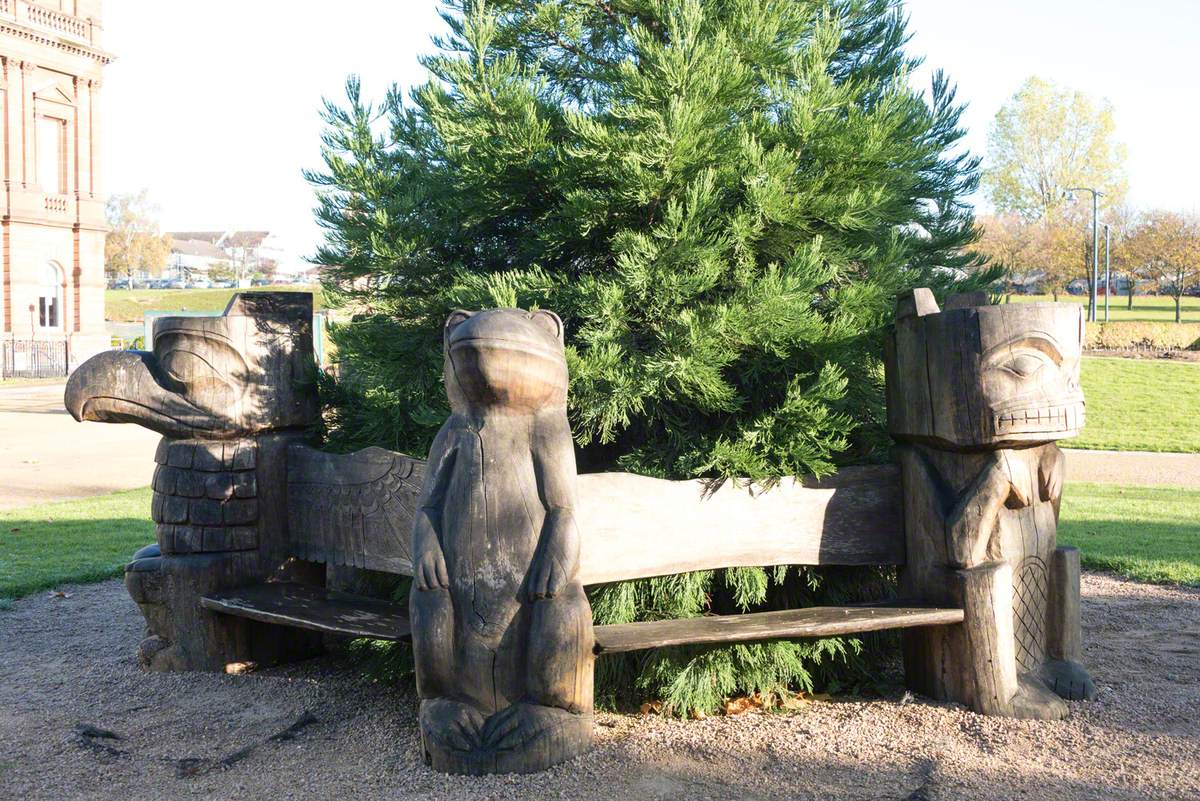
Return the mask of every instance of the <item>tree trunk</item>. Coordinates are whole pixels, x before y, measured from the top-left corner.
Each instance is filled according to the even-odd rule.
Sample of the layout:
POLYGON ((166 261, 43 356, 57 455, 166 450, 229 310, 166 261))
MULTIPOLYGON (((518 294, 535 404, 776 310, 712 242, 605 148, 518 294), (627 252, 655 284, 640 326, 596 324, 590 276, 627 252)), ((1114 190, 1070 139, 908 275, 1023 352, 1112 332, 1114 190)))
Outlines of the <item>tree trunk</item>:
POLYGON ((1182 294, 1181 292, 1174 295, 1175 303, 1175 321, 1177 324, 1181 322, 1181 308, 1182 294))
POLYGON ((1131 277, 1129 281, 1127 300, 1127 309, 1132 312, 1133 306, 1133 301, 1135 289, 1135 280, 1131 277))

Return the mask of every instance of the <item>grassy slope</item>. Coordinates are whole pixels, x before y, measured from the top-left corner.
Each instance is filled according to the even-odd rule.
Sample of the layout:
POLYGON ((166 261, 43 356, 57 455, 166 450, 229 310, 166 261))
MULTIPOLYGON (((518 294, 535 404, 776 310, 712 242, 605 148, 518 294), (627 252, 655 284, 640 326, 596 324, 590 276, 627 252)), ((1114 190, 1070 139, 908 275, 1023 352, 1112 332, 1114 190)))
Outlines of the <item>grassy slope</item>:
MULTIPOLYGON (((1143 321, 1174 322, 1174 299, 1166 296, 1135 296, 1133 310, 1126 310, 1127 299, 1124 295, 1118 296, 1114 295, 1110 300, 1110 321, 1143 321)), ((1184 297, 1182 303, 1182 322, 1200 322, 1200 297, 1184 297)), ((1011 302, 1049 302, 1054 299, 1048 295, 1011 295, 1011 302)), ((1058 297, 1058 302, 1072 302, 1087 306, 1087 295, 1077 296, 1063 294, 1058 297)), ((1098 309, 1099 319, 1103 322, 1103 295, 1098 300, 1098 309)))
MULTIPOLYGON (((239 290, 232 289, 154 290, 107 290, 105 294, 105 314, 107 320, 118 322, 142 322, 145 311, 168 311, 219 312, 223 311, 232 295, 239 290)), ((309 291, 314 293, 314 304, 316 309, 322 309, 322 295, 315 287, 289 285, 285 286, 261 287, 243 291, 309 291)))
POLYGON ((65 583, 94 581, 120 575, 122 567, 136 549, 154 541, 153 525, 149 519, 150 489, 146 488, 88 499, 45 504, 0 512, 0 598, 26 595, 65 583))
POLYGON ((1094 358, 1084 358, 1082 368, 1082 385, 1087 401, 1087 420, 1081 437, 1061 443, 1065 447, 1097 449, 1173 452, 1200 452, 1200 416, 1197 412, 1200 395, 1200 364, 1151 360, 1094 358))
POLYGON ((1159 583, 1179 583, 1200 586, 1200 491, 1171 488, 1126 487, 1071 482, 1064 493, 1059 533, 1059 544, 1079 546, 1085 567, 1112 571, 1135 580, 1159 583))

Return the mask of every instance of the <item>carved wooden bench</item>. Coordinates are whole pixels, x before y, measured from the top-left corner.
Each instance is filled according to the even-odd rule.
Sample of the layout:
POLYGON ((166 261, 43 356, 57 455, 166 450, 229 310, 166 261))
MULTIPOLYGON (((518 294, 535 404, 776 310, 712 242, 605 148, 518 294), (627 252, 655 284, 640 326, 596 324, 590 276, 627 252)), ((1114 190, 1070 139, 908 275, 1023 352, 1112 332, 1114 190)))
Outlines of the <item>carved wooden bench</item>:
POLYGON ((307 445, 303 432, 319 409, 312 388, 311 297, 296 292, 236 295, 221 318, 159 318, 151 353, 111 352, 86 362, 69 381, 65 404, 77 419, 140 423, 165 435, 157 453, 153 508, 158 544, 138 553, 127 569, 126 584, 149 622, 140 657, 153 670, 221 669, 228 661, 281 661, 318 652, 322 633, 414 641, 426 755, 437 769, 469 773, 537 770, 585 750, 591 742, 591 674, 594 655, 680 644, 712 644, 902 629, 908 686, 936 699, 957 700, 987 714, 1060 718, 1067 710, 1060 697, 1087 698, 1095 691, 1080 664, 1078 553, 1054 545, 1062 466, 1053 439, 1073 435, 1083 423, 1078 371, 1082 324, 1078 307, 1048 303, 995 308, 977 297, 952 297, 943 312, 925 289, 901 298, 888 353, 889 427, 899 443, 897 466, 846 468, 828 479, 786 479, 771 490, 618 474, 575 475, 566 418, 561 322, 549 312, 456 312, 447 323, 447 385, 454 411, 426 462, 376 447, 340 456, 307 445), (796 609, 750 614, 593 626, 582 586, 698 570, 779 564, 899 566, 903 600, 892 604, 796 609), (408 607, 358 592, 365 571, 411 576, 418 572, 408 607))
MULTIPOLYGON (((764 495, 754 496, 729 484, 708 495, 704 481, 671 482, 623 473, 579 475, 579 519, 587 521, 580 559, 580 580, 585 586, 707 569, 785 564, 890 566, 903 564, 903 522, 899 514, 899 471, 892 467, 851 468, 823 481, 788 481, 764 495)), ((962 622, 963 610, 915 605, 830 607, 595 626, 595 654, 687 643, 725 643, 792 637, 813 637, 962 622)), ((404 606, 291 582, 274 582, 209 594, 199 601, 204 608, 249 619, 336 634, 402 641, 411 638, 404 606)), ((290 550, 300 559, 412 576, 405 537, 375 540, 369 550, 356 541, 333 546, 319 524, 298 528, 290 550)), ((297 508, 330 490, 312 479, 310 465, 323 473, 330 458, 349 464, 376 450, 335 458, 300 444, 290 448, 289 506, 297 508)), ((388 451, 388 457, 404 465, 410 479, 423 470, 424 464, 388 451)), ((406 483, 409 510, 416 505, 420 485, 406 483)), ((400 530, 411 528, 411 513, 400 512, 400 530)), ((344 519, 349 531, 358 523, 353 511, 344 519)))

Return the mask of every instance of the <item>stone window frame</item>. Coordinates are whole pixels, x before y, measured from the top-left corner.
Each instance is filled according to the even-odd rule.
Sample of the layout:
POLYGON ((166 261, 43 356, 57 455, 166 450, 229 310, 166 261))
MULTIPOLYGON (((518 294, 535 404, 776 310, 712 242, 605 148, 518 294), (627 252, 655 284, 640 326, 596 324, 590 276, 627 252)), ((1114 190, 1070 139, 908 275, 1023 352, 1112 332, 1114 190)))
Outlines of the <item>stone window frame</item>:
POLYGON ((68 132, 69 120, 63 117, 42 112, 37 115, 35 127, 36 167, 35 177, 44 194, 57 196, 67 194, 70 188, 68 149, 68 132), (53 123, 56 129, 57 169, 57 183, 49 184, 41 173, 44 162, 41 149, 44 145, 42 134, 44 129, 44 123, 53 123))
POLYGON ((62 266, 52 259, 44 264, 39 278, 36 311, 37 329, 45 331, 65 331, 65 310, 64 306, 66 273, 62 266))

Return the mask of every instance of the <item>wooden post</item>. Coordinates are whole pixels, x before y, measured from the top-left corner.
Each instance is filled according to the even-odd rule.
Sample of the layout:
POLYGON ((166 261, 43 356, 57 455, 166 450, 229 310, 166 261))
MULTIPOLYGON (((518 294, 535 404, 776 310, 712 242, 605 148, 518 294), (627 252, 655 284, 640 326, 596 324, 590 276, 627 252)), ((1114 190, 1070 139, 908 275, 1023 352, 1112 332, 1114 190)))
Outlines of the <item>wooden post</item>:
POLYGON ((1054 693, 1067 698, 1088 697, 1095 692, 1071 642, 1078 630, 1078 562, 1056 550, 1056 527, 1063 480, 1063 457, 1053 441, 1077 435, 1083 423, 1084 404, 1079 379, 1083 324, 1078 306, 1046 303, 991 306, 981 293, 950 297, 941 310, 928 289, 918 289, 897 299, 897 324, 885 347, 889 431, 896 439, 904 499, 906 562, 901 574, 901 594, 937 604, 962 603, 966 617, 963 628, 938 627, 904 633, 906 673, 910 687, 937 698, 961 701, 982 713, 1043 718, 1062 717, 1068 709, 1054 693))
POLYGON ((315 421, 318 410, 312 375, 311 295, 303 293, 236 294, 221 317, 164 317, 156 321, 151 352, 106 352, 89 359, 69 378, 64 403, 76 419, 106 422, 134 422, 164 434, 157 451, 151 514, 156 526, 157 549, 142 550, 126 572, 126 585, 148 619, 149 634, 138 652, 145 666, 155 670, 219 670, 233 661, 271 662, 314 653, 320 642, 315 634, 215 614, 199 607, 201 595, 264 580, 276 572, 284 561, 287 514, 286 481, 288 444, 304 437, 302 429, 315 421))
POLYGON ((452 412, 431 447, 412 537, 413 587, 410 600, 422 740, 427 761, 438 771, 469 774, 538 771, 583 752, 593 743, 592 634, 591 611, 579 579, 580 536, 575 523, 576 475, 573 446, 566 415, 567 376, 561 320, 551 312, 499 309, 476 313, 454 312, 445 323, 445 382, 452 412))
POLYGON ((1012 593, 1013 579, 1011 566, 1004 562, 992 562, 959 571, 960 590, 964 613, 964 631, 968 655, 974 708, 984 714, 1005 715, 1011 712, 1012 701, 1018 690, 1018 680, 1014 652, 1012 593))
POLYGON ((1082 665, 1082 637, 1080 615, 1080 552, 1074 547, 1058 547, 1054 553, 1050 600, 1050 613, 1047 636, 1047 660, 1042 667, 1041 676, 1047 685, 1061 696, 1070 700, 1094 699, 1096 691, 1093 681, 1082 665))

